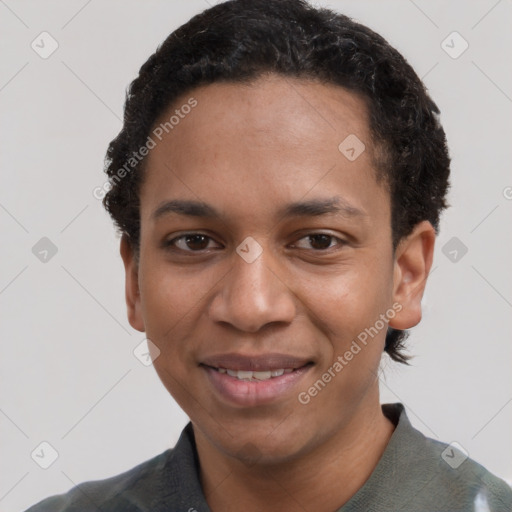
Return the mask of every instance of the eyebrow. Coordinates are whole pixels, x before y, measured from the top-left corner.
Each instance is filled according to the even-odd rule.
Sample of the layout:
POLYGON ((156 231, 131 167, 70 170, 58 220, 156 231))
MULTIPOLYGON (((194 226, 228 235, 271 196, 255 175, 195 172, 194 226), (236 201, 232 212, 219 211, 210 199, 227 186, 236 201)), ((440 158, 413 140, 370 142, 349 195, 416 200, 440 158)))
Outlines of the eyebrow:
MULTIPOLYGON (((291 203, 280 209, 277 215, 281 218, 302 217, 311 217, 332 214, 337 214, 346 217, 366 217, 368 214, 352 205, 348 201, 336 195, 335 197, 323 199, 316 199, 291 203)), ((209 219, 223 216, 213 207, 205 202, 190 200, 180 200, 176 199, 161 203, 153 213, 151 217, 155 220, 168 215, 173 214, 192 217, 209 219)))

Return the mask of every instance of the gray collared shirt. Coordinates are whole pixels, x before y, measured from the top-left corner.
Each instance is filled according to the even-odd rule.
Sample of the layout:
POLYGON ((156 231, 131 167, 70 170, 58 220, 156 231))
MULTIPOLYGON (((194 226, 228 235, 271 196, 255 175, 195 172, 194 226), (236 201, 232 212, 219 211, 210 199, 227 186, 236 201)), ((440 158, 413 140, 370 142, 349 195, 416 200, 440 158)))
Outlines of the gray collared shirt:
MULTIPOLYGON (((503 481, 453 447, 426 437, 412 426, 401 403, 382 405, 383 412, 396 426, 384 453, 369 478, 350 500, 335 512, 512 512, 512 489, 503 481)), ((105 480, 88 482, 78 485, 65 494, 48 498, 30 508, 28 512, 210 512, 199 479, 199 463, 191 422, 182 431, 176 446, 120 475, 105 480)))

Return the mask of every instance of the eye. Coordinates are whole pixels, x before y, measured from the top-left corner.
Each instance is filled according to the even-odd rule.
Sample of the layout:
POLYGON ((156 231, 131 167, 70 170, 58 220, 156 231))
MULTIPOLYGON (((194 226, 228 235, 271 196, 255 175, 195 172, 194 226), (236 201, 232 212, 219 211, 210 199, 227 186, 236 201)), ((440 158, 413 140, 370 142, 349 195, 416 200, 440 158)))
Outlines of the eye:
POLYGON ((188 233, 163 242, 164 247, 172 250, 176 248, 179 250, 186 252, 200 252, 209 249, 209 243, 214 241, 212 238, 204 234, 198 233, 188 233))
MULTIPOLYGON (((184 234, 163 242, 163 248, 178 252, 199 253, 206 250, 216 248, 210 244, 216 243, 212 238, 205 234, 201 233, 186 233, 184 234)), ((312 250, 316 252, 325 252, 338 246, 340 248, 347 243, 342 239, 333 235, 325 233, 313 233, 303 237, 296 243, 291 246, 301 249, 312 250)))
POLYGON ((298 247, 302 249, 308 249, 312 248, 316 251, 325 251, 337 246, 331 244, 335 241, 339 247, 343 246, 346 242, 339 238, 329 234, 323 233, 314 233, 306 236, 300 239, 299 242, 302 240, 306 240, 306 246, 308 243, 311 247, 301 247, 296 243, 293 247, 298 247))

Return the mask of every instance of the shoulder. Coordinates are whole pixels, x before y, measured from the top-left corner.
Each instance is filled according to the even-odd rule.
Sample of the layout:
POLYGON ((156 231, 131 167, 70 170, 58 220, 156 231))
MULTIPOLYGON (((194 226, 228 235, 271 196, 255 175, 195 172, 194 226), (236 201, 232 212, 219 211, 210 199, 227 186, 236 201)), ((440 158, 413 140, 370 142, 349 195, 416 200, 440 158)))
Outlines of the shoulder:
MULTIPOLYGON (((26 512, 93 512, 121 511, 132 512, 146 510, 145 506, 151 502, 156 492, 161 492, 160 482, 164 479, 172 479, 173 474, 169 474, 174 449, 170 449, 151 459, 150 459, 123 473, 108 479, 85 482, 74 487, 67 493, 50 497, 31 507, 26 512)), ((167 486, 172 483, 168 481, 167 486)))
POLYGON ((380 471, 380 476, 387 485, 391 485, 391 480, 395 481, 394 488, 399 487, 404 500, 403 505, 412 510, 443 510, 500 512, 512 511, 512 488, 503 480, 497 477, 476 461, 470 458, 462 446, 455 442, 445 443, 427 437, 411 425, 402 404, 386 404, 383 409, 398 419, 396 428, 388 446, 380 471))
POLYGON ((77 485, 66 493, 48 498, 30 508, 26 512, 152 512, 168 510, 196 510, 202 512, 207 509, 200 484, 199 465, 192 426, 190 421, 182 432, 176 446, 154 457, 119 475, 102 480, 90 481, 77 485))
POLYGON ((424 446, 430 455, 432 474, 434 478, 432 482, 438 490, 438 496, 448 502, 459 503, 467 503, 473 507, 469 510, 482 511, 512 511, 512 488, 503 480, 493 474, 478 462, 471 458, 464 448, 456 443, 445 443, 424 437, 424 446))

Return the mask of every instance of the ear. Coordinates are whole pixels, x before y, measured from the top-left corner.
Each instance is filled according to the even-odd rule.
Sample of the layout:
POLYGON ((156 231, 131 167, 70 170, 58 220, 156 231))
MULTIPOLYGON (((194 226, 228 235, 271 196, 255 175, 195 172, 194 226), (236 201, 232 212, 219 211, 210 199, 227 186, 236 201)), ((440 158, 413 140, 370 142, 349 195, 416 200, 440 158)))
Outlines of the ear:
POLYGON ((436 235, 432 224, 427 221, 422 221, 416 225, 411 234, 399 242, 395 255, 394 274, 393 301, 403 306, 389 322, 389 326, 395 329, 404 330, 413 327, 419 323, 422 317, 421 302, 432 263, 436 235))
POLYGON ((134 251, 128 237, 124 234, 121 239, 120 248, 120 252, 125 268, 125 297, 127 308, 128 319, 131 326, 138 331, 145 332, 145 328, 141 308, 141 299, 138 280, 138 263, 135 256, 134 251))

